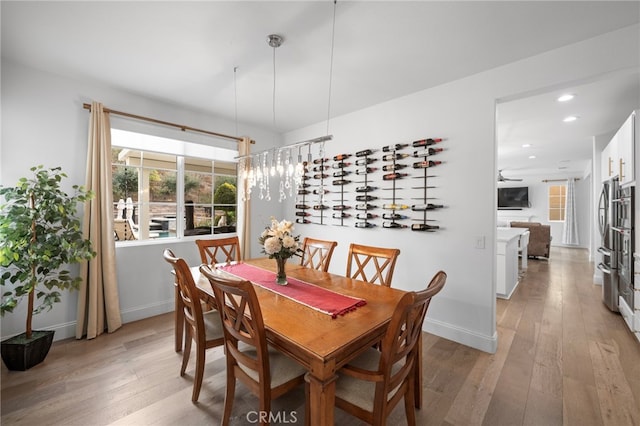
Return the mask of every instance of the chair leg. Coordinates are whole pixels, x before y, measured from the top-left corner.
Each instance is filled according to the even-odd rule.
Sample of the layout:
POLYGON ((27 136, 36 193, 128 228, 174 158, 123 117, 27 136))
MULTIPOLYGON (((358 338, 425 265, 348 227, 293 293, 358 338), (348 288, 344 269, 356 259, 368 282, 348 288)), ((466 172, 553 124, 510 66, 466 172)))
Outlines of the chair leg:
POLYGON ((404 397, 404 402, 407 421, 408 426, 415 426, 416 422, 415 413, 415 403, 414 399, 415 395, 414 390, 414 382, 413 378, 409 378, 409 382, 408 389, 404 397))
POLYGON ((196 369, 194 379, 194 386, 192 396, 192 402, 197 402, 199 395, 203 379, 204 370, 205 362, 205 349, 203 345, 197 345, 196 350, 196 369))
POLYGON ((270 389, 265 389, 265 390, 260 397, 260 418, 262 419, 267 418, 267 421, 263 422, 262 420, 260 423, 261 426, 269 426, 269 416, 271 405, 271 394, 270 389), (265 414, 262 413, 267 413, 265 414))
POLYGON ((233 405, 235 394, 235 384, 236 380, 233 371, 234 366, 227 363, 227 378, 225 398, 223 413, 222 426, 228 426, 233 405))
POLYGON ((414 404, 416 409, 421 409, 423 396, 422 389, 422 333, 421 331, 417 344, 417 352, 414 367, 414 404))
POLYGON ((184 346, 183 353, 183 357, 181 369, 180 374, 182 376, 184 376, 189 360, 190 356, 192 339, 189 328, 188 330, 187 328, 186 333, 184 346))
POLYGON ((177 353, 183 350, 182 346, 185 328, 184 312, 183 311, 184 308, 177 283, 175 285, 174 297, 175 301, 174 306, 174 316, 175 338, 175 346, 174 348, 177 353))

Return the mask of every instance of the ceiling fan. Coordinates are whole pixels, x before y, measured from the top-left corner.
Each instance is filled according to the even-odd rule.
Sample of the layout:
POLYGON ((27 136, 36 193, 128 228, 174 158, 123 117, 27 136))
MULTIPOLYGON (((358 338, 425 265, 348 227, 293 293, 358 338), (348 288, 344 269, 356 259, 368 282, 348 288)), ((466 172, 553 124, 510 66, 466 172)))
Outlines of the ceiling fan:
POLYGON ((507 178, 502 175, 502 170, 498 170, 497 181, 500 182, 517 181, 521 181, 524 179, 518 178, 507 178))

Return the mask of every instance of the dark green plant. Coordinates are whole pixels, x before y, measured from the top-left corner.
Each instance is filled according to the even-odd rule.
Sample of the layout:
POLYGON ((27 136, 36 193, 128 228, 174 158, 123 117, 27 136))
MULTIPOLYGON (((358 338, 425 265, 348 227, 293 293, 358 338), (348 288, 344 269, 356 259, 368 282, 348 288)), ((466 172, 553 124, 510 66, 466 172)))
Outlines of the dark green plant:
POLYGON ((70 196, 60 189, 60 183, 67 175, 61 171, 60 167, 48 169, 38 166, 30 169, 35 175, 31 178, 21 178, 15 187, 0 187, 0 195, 5 199, 0 208, 0 266, 3 270, 0 279, 0 285, 3 289, 1 308, 0 312, 2 316, 14 309, 24 296, 28 296, 28 304, 26 324, 26 337, 31 339, 32 329, 32 316, 44 310, 51 310, 53 303, 60 302, 61 290, 70 290, 77 289, 81 281, 81 277, 73 277, 69 270, 63 269, 65 265, 87 261, 95 257, 90 240, 83 238, 80 221, 77 216, 77 204, 92 199, 94 194, 80 186, 73 186, 74 194, 70 196), (34 309, 34 294, 40 302, 34 309))
POLYGON ((236 205, 236 188, 232 183, 225 182, 217 187, 214 194, 214 203, 216 207, 224 211, 235 210, 235 206, 217 206, 222 204, 229 204, 236 205))

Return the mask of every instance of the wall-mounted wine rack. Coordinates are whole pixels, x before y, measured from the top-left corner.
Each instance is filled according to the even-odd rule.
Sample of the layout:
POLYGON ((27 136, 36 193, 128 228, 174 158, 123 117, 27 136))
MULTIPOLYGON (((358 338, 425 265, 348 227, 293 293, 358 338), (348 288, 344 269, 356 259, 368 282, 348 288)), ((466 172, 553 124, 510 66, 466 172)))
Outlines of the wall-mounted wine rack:
POLYGON ((333 163, 329 165, 330 160, 326 158, 315 159, 312 163, 305 163, 303 182, 298 191, 299 197, 296 204, 296 223, 305 223, 327 224, 329 215, 333 220, 331 224, 338 226, 347 226, 354 217, 356 228, 371 228, 376 227, 375 219, 382 217, 382 227, 390 229, 410 229, 414 231, 431 232, 438 230, 441 226, 429 224, 436 221, 428 217, 428 212, 443 208, 442 204, 433 203, 434 197, 430 197, 429 189, 436 188, 428 181, 436 176, 428 172, 443 162, 433 159, 444 149, 433 146, 443 141, 439 138, 430 138, 415 141, 411 144, 399 144, 389 145, 382 148, 382 167, 376 167, 377 158, 373 158, 374 150, 369 149, 350 154, 340 154, 333 157, 333 163), (401 196, 405 191, 421 189, 421 195, 410 198, 421 204, 413 204, 401 196), (374 186, 378 169, 382 172, 381 181, 391 187, 382 187, 374 186), (405 214, 409 210, 421 214, 421 218, 412 218, 405 214), (349 185, 356 182, 355 195, 350 196, 349 185), (417 179, 423 186, 413 186, 411 179, 417 179), (373 211, 381 207, 384 212, 380 215, 373 211), (417 223, 409 225, 403 221, 412 220, 417 223), (413 157, 407 150, 414 148, 413 157), (331 190, 326 189, 331 179, 331 190), (349 170, 352 165, 356 170, 349 170))
POLYGON ((312 223, 309 219, 310 214, 307 210, 311 209, 308 203, 307 205, 307 196, 311 194, 309 179, 309 171, 308 166, 310 165, 306 162, 303 162, 303 166, 302 183, 298 186, 296 202, 295 207, 297 211, 295 212, 296 218, 296 223, 305 224, 312 223))
POLYGON ((382 158, 385 164, 382 168, 384 173, 383 180, 391 183, 392 187, 382 188, 391 192, 391 197, 385 197, 385 201, 392 201, 389 203, 384 203, 383 208, 385 211, 382 216, 383 220, 383 227, 391 229, 401 229, 408 227, 399 221, 408 217, 396 212, 408 209, 408 205, 401 203, 402 199, 398 196, 397 191, 401 189, 397 185, 399 181, 407 177, 408 173, 400 171, 405 169, 407 165, 398 161, 408 157, 410 155, 399 152, 408 146, 408 144, 396 144, 383 147, 383 152, 386 153, 382 158))
POLYGON ((347 168, 350 166, 350 162, 344 161, 351 157, 351 154, 340 154, 333 157, 334 162, 332 167, 335 171, 333 171, 334 187, 340 190, 331 192, 337 196, 339 193, 339 199, 335 198, 332 201, 340 204, 334 204, 332 218, 338 220, 337 224, 341 226, 345 226, 345 219, 349 218, 351 214, 347 211, 352 207, 345 201, 345 185, 351 184, 350 177, 351 171, 347 168))
POLYGON ((416 212, 422 212, 422 218, 416 220, 419 222, 411 225, 411 231, 433 232, 440 228, 439 226, 426 223, 431 221, 427 216, 427 211, 438 209, 443 207, 442 205, 429 202, 432 198, 428 197, 428 189, 436 187, 428 185, 428 178, 436 177, 427 173, 430 169, 442 163, 441 161, 433 160, 430 158, 443 150, 442 148, 434 148, 433 145, 442 141, 440 138, 430 138, 412 142, 412 146, 419 149, 413 152, 413 157, 418 160, 412 164, 413 169, 423 169, 423 176, 415 176, 422 179, 423 186, 415 189, 422 189, 422 197, 417 199, 423 203, 412 205, 411 209, 416 212))

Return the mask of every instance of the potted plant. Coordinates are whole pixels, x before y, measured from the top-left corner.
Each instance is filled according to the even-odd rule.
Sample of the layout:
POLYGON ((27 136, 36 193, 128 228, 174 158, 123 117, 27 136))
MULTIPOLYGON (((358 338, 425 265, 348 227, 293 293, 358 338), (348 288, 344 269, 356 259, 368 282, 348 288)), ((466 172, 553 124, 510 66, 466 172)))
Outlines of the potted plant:
POLYGON ((25 332, 1 342, 1 356, 9 370, 25 370, 43 361, 47 354, 53 340, 53 331, 32 331, 32 315, 52 309, 53 304, 60 301, 61 290, 77 289, 81 281, 80 277, 75 277, 63 266, 89 260, 95 256, 90 241, 83 237, 79 219, 76 215, 78 203, 93 198, 93 193, 79 186, 73 186, 74 194, 70 196, 60 188, 61 180, 67 176, 59 167, 48 169, 39 166, 31 168, 34 177, 20 179, 15 187, 0 187, 0 200, 4 199, 0 209, 0 262, 0 285, 2 289, 1 315, 12 312, 25 295, 28 301, 25 332), (39 305, 34 306, 36 297, 39 305))

